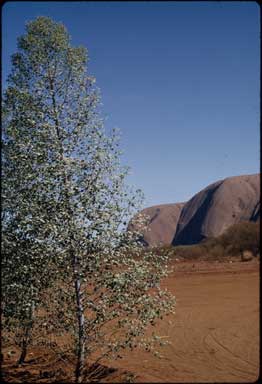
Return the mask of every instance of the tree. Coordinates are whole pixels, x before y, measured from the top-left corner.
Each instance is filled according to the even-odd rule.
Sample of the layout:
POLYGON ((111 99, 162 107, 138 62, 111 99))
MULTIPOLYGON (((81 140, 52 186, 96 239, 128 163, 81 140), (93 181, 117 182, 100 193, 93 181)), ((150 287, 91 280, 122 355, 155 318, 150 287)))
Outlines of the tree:
MULTIPOLYGON (((37 285, 31 282, 29 292, 34 288, 40 299, 50 292, 52 299, 46 310, 46 328, 57 334, 69 332, 74 343, 76 356, 75 377, 77 384, 83 380, 85 360, 92 361, 111 356, 119 356, 122 348, 134 348, 141 345, 148 349, 158 337, 148 340, 142 337, 148 324, 154 324, 155 320, 174 309, 175 300, 168 292, 160 289, 160 279, 168 273, 167 256, 160 257, 151 252, 143 252, 137 241, 138 234, 127 232, 126 227, 127 219, 133 215, 141 200, 141 194, 131 189, 124 183, 128 170, 120 165, 119 139, 115 130, 107 135, 99 109, 99 94, 94 85, 94 78, 87 73, 87 52, 83 47, 71 47, 69 36, 64 26, 46 17, 40 17, 27 24, 26 33, 18 42, 19 52, 13 56, 13 66, 4 100, 4 173, 5 179, 3 209, 5 217, 4 242, 5 264, 12 260, 17 268, 21 260, 18 236, 27 243, 23 252, 27 273, 31 276, 38 269, 34 266, 41 265, 36 274, 41 283, 43 264, 52 278, 45 283, 37 285)), ((24 276, 23 268, 18 267, 17 272, 21 281, 24 276)), ((21 297, 24 284, 16 288, 16 294, 21 297)), ((26 305, 35 301, 28 296, 26 305)), ((6 294, 5 306, 8 307, 6 294)))
MULTIPOLYGON (((14 333, 16 342, 21 348, 21 354, 17 363, 23 363, 26 355, 28 345, 32 340, 32 330, 36 323, 35 311, 40 304, 42 291, 50 285, 54 270, 49 268, 49 273, 46 273, 51 260, 53 245, 52 222, 51 218, 55 200, 50 198, 50 193, 56 193, 55 187, 48 184, 47 174, 51 165, 46 147, 49 133, 48 128, 41 124, 43 113, 42 106, 34 92, 34 87, 30 82, 34 80, 27 71, 25 56, 17 54, 12 57, 13 69, 9 79, 9 86, 5 93, 3 101, 2 171, 2 282, 4 326, 14 333)), ((55 181, 50 178, 49 182, 55 181)))

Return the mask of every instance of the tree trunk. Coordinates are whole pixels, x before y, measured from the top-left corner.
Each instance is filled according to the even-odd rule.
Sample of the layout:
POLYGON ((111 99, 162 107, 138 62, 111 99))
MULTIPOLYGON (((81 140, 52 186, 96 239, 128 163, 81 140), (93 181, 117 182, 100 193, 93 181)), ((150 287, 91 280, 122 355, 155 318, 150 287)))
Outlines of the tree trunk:
MULTIPOLYGON (((19 358, 17 362, 17 366, 18 365, 24 364, 27 353, 27 351, 30 339, 30 334, 32 330, 33 326, 34 318, 34 302, 32 299, 30 309, 29 318, 27 323, 25 326, 25 330, 22 342, 21 353, 19 358)), ((31 289, 32 291, 32 287, 31 285, 31 289)))
POLYGON ((84 319, 81 290, 81 286, 79 278, 77 277, 75 281, 75 287, 76 299, 77 307, 78 329, 78 335, 77 356, 77 360, 75 372, 75 382, 78 384, 78 383, 82 383, 83 379, 83 372, 85 357, 84 327, 84 319))
MULTIPOLYGON (((71 257, 74 279, 75 291, 76 299, 77 321, 78 332, 77 351, 77 360, 75 370, 75 383, 82 383, 83 379, 83 372, 85 356, 84 323, 84 318, 82 298, 81 285, 78 268, 78 261, 75 252, 74 248, 71 248, 71 257)), ((60 147, 59 149, 61 162, 63 162, 63 156, 64 154, 62 141, 60 131, 58 118, 56 100, 54 90, 54 82, 49 73, 49 81, 51 93, 53 108, 56 133, 57 137, 60 147)), ((70 180, 64 167, 63 184, 66 197, 67 209, 69 217, 73 218, 73 212, 70 203, 69 188, 70 180)), ((73 247, 74 241, 72 233, 69 239, 72 241, 71 244, 73 247)), ((67 225, 70 227, 70 220, 67 225)))
POLYGON ((30 326, 27 326, 25 330, 25 333, 22 342, 21 353, 19 358, 17 362, 17 366, 18 365, 24 364, 27 353, 28 342, 29 340, 30 326))

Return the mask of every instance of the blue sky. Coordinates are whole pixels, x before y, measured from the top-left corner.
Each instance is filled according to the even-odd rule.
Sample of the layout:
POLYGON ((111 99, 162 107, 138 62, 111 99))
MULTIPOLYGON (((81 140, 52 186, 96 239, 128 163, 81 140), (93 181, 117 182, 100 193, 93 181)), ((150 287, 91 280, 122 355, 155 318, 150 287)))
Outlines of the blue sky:
POLYGON ((2 73, 4 87, 6 77, 10 70, 10 55, 16 51, 16 38, 24 33, 25 23, 40 15, 49 16, 65 25, 71 36, 73 45, 82 45, 88 48, 90 60, 89 71, 96 77, 98 86, 101 90, 103 107, 107 127, 120 127, 122 134, 123 162, 131 167, 132 173, 128 180, 134 186, 143 190, 146 198, 144 206, 185 201, 210 183, 229 176, 255 173, 259 172, 260 155, 259 138, 259 80, 260 76, 259 19, 259 8, 256 2, 130 2, 7 2, 2 9, 2 73))

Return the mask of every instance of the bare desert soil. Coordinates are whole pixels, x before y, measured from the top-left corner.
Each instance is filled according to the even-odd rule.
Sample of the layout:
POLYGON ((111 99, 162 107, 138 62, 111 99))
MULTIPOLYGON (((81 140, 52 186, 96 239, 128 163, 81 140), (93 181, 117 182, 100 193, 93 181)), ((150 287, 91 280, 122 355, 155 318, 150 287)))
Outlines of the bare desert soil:
MULTIPOLYGON (((105 375, 100 375, 99 382, 128 382, 128 372, 134 373, 134 382, 186 382, 190 383, 197 382, 253 382, 257 380, 259 375, 259 264, 257 259, 247 262, 185 262, 181 261, 174 264, 174 271, 162 285, 174 293, 177 298, 177 304, 176 315, 171 318, 172 324, 165 320, 154 330, 172 343, 160 349, 161 359, 143 351, 126 352, 122 360, 112 361, 108 364, 114 368, 105 375)), ((50 383, 65 378, 66 365, 47 351, 31 351, 31 359, 24 367, 14 368, 15 355, 8 358, 4 350, 4 380, 8 382, 40 382, 50 383)))
POLYGON ((177 308, 173 326, 165 323, 160 326, 158 331, 169 340, 172 344, 161 349, 162 359, 140 352, 128 353, 125 359, 119 362, 115 362, 114 366, 125 368, 136 374, 135 382, 253 382, 257 380, 259 375, 259 263, 255 260, 248 263, 238 262, 229 263, 185 262, 177 263, 173 274, 163 284, 177 296, 177 308))

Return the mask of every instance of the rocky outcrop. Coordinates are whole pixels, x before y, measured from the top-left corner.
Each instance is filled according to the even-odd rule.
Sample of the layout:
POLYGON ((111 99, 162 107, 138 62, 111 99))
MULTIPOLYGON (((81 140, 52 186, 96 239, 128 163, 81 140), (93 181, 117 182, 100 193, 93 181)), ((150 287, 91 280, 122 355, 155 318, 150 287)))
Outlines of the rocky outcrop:
POLYGON ((230 226, 241 221, 258 221, 260 217, 260 174, 249 175, 230 177, 212 184, 207 187, 198 193, 185 204, 180 215, 172 243, 174 245, 187 245, 197 243, 208 237, 215 237, 221 234, 230 226))
MULTIPOLYGON (((148 216, 148 228, 143 231, 141 241, 146 245, 152 246, 163 245, 188 245, 198 243, 207 238, 219 236, 230 226, 242 221, 254 221, 256 222, 260 220, 260 174, 248 175, 230 177, 216 182, 208 186, 191 198, 187 203, 167 204, 159 205, 147 208, 139 213, 148 216)), ((138 230, 131 220, 129 226, 129 230, 138 230)))
MULTIPOLYGON (((147 224, 147 228, 142 232, 143 238, 140 240, 146 245, 151 246, 164 245, 171 244, 176 230, 176 226, 182 210, 184 203, 178 203, 174 204, 166 204, 154 206, 147 208, 143 210, 139 213, 146 217, 147 224)), ((135 219, 129 225, 129 230, 137 230, 135 223, 134 225, 135 219)))

